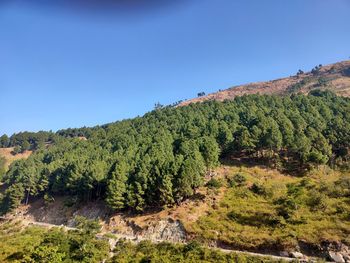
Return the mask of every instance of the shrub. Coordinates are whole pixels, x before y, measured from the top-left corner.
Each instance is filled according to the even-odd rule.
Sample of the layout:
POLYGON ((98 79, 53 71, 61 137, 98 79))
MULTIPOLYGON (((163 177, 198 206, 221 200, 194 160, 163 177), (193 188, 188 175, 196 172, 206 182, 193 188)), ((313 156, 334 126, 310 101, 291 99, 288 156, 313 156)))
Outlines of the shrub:
POLYGON ((229 183, 231 187, 237 186, 241 186, 245 185, 245 184, 247 180, 246 178, 243 174, 239 173, 238 173, 233 176, 233 177, 229 179, 229 183))
POLYGON ((297 73, 297 77, 298 76, 305 73, 304 72, 304 71, 300 69, 299 69, 297 73))
POLYGON ((350 177, 343 176, 341 177, 331 185, 328 186, 326 190, 325 188, 325 192, 327 192, 327 195, 333 198, 350 197, 350 177))
POLYGON ((64 206, 68 207, 72 207, 73 206, 78 202, 78 197, 76 196, 72 196, 74 197, 69 197, 65 200, 64 201, 64 206))
POLYGON ((250 190, 254 193, 258 195, 266 195, 267 191, 265 186, 260 183, 255 183, 251 186, 250 190))
POLYGON ((347 69, 344 69, 342 73, 344 77, 345 76, 350 77, 350 68, 345 68, 347 69))
POLYGON ((327 200, 326 202, 327 197, 323 194, 322 194, 315 190, 309 192, 309 196, 307 201, 307 205, 311 208, 309 209, 313 211, 320 210, 324 211, 327 207, 327 200))
POLYGON ((338 194, 339 195, 345 197, 350 197, 350 177, 346 177, 344 176, 335 182, 335 186, 337 190, 338 194))
POLYGON ((235 221, 238 217, 238 215, 233 211, 232 211, 228 213, 227 216, 230 220, 235 221))
POLYGON ((222 183, 218 180, 213 178, 211 179, 207 182, 206 186, 211 189, 216 189, 221 187, 222 185, 222 183))
POLYGON ((307 189, 311 189, 315 186, 314 185, 312 181, 309 177, 304 177, 300 182, 300 187, 303 187, 307 189))
POLYGON ((45 193, 44 197, 43 197, 45 205, 47 205, 53 202, 54 202, 54 198, 50 195, 47 193, 45 193))
POLYGON ((20 146, 17 145, 13 148, 12 153, 13 154, 15 155, 22 152, 22 150, 20 146))
POLYGON ((277 207, 277 211, 278 215, 283 217, 284 219, 288 219, 292 217, 294 214, 294 213, 298 208, 298 206, 294 199, 293 199, 289 197, 284 197, 280 198, 274 203, 278 205, 277 207))
POLYGON ((308 161, 315 164, 323 164, 327 163, 328 159, 328 157, 320 152, 316 151, 311 151, 313 152, 310 152, 307 156, 308 161))
POLYGON ((202 251, 202 247, 201 247, 200 243, 194 240, 194 241, 189 242, 189 243, 184 246, 183 250, 185 253, 192 252, 200 252, 202 251))

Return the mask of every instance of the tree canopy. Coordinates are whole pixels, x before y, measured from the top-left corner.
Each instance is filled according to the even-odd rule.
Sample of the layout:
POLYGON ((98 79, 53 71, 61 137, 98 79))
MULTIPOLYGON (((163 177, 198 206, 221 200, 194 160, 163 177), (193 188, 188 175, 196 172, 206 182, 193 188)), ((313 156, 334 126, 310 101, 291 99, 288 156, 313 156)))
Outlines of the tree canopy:
MULTIPOLYGON (((205 173, 217 166, 222 158, 243 157, 259 160, 282 169, 306 169, 318 164, 339 165, 347 165, 349 160, 350 132, 350 102, 348 98, 339 97, 328 91, 315 91, 308 95, 293 95, 284 97, 253 95, 238 97, 231 101, 219 102, 215 101, 193 104, 183 107, 164 107, 145 114, 144 116, 92 128, 62 130, 57 133, 37 133, 45 138, 39 141, 52 141, 48 147, 39 148, 26 160, 15 161, 10 167, 3 180, 9 187, 2 198, 2 208, 4 212, 23 202, 28 202, 34 196, 53 195, 57 194, 77 196, 84 200, 103 198, 112 209, 124 209, 128 208, 140 211, 152 206, 166 206, 179 202, 195 193, 196 188, 202 185, 205 173), (84 136, 88 140, 81 140, 75 136, 84 136)), ((10 137, 10 145, 14 145, 16 140, 23 147, 19 134, 10 137)), ((7 141, 5 136, 2 141, 7 141)))

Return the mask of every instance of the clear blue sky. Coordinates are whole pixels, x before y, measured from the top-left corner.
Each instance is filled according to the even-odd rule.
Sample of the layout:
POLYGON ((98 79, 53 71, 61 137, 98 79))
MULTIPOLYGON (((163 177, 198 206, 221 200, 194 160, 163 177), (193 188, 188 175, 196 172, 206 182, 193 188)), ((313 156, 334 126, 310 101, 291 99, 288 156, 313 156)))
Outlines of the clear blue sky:
POLYGON ((61 4, 59 0, 41 1, 51 3, 46 5, 37 0, 7 0, 0 3, 0 134, 23 131, 52 130, 70 127, 92 126, 141 115, 153 108, 155 102, 166 104, 182 99, 194 97, 200 90, 208 93, 243 83, 277 78, 294 74, 299 68, 308 70, 317 64, 325 64, 348 59, 350 55, 350 0, 183 0, 176 4, 160 4, 154 0, 138 0, 134 7, 117 6, 113 7, 98 4, 91 10, 82 4, 68 7, 61 4))

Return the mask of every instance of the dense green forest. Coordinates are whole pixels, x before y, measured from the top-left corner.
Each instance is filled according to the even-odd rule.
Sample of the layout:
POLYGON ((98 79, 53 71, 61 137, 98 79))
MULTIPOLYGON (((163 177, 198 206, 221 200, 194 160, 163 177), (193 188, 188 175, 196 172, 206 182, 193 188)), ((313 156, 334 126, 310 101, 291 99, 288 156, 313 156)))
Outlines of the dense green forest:
MULTIPOLYGON (((35 147, 35 140, 28 143, 37 150, 26 160, 20 160, 13 162, 2 181, 9 187, 1 197, 2 211, 6 212, 16 207, 22 202, 28 203, 33 196, 44 196, 48 201, 52 195, 66 195, 83 200, 103 198, 112 209, 130 209, 141 211, 148 207, 157 206, 167 206, 177 203, 194 194, 197 188, 203 184, 205 174, 218 165, 220 160, 226 159, 255 160, 282 170, 301 173, 319 164, 327 164, 333 167, 346 168, 349 160, 350 132, 350 99, 337 96, 329 91, 314 91, 309 95, 293 95, 284 97, 253 95, 238 97, 231 101, 220 102, 212 101, 181 107, 167 107, 159 108, 143 116, 98 127, 63 130, 56 133, 39 133, 26 136, 22 134, 7 138, 7 146, 23 145, 30 138, 35 138, 39 134, 39 143, 47 143, 46 147, 35 147), (75 136, 84 136, 88 140, 81 140, 75 136)), ((6 141, 4 135, 1 140, 6 141)))

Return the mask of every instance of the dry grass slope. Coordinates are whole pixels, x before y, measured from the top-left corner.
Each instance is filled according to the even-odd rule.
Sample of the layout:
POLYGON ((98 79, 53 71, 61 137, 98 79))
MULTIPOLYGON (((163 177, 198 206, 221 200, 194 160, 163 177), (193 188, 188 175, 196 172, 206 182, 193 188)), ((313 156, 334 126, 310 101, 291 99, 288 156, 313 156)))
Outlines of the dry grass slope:
POLYGON ((264 82, 259 82, 236 86, 214 93, 209 94, 205 96, 192 99, 182 102, 179 106, 184 106, 192 103, 201 102, 209 100, 219 100, 217 101, 231 100, 238 96, 251 94, 284 95, 296 92, 300 92, 306 94, 315 89, 329 89, 341 96, 350 97, 350 60, 324 66, 320 68, 317 74, 309 72, 295 76, 264 82))
POLYGON ((14 161, 20 159, 27 159, 32 153, 33 152, 28 150, 22 153, 16 154, 14 155, 12 152, 14 148, 12 147, 8 147, 10 148, 0 148, 0 157, 4 157, 6 161, 6 167, 7 167, 14 161))

